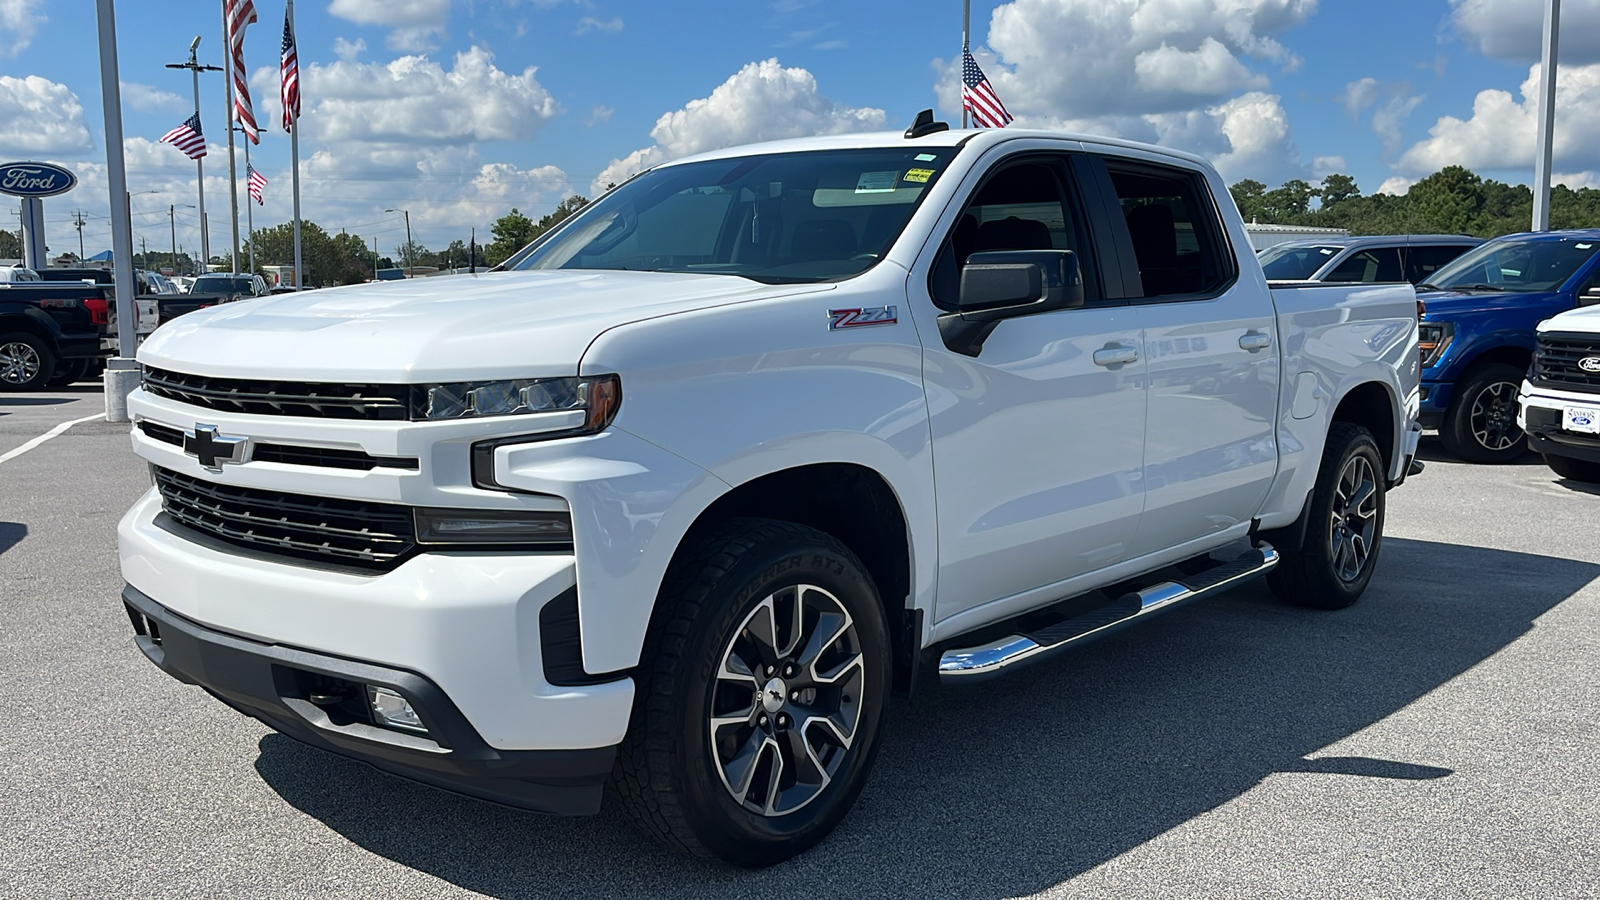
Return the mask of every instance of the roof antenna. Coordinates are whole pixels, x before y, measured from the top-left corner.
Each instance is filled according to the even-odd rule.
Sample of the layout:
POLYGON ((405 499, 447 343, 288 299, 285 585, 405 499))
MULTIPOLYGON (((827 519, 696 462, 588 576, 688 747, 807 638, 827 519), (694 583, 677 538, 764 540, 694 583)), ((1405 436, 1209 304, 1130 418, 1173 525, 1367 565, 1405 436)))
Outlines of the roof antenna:
POLYGON ((949 130, 949 123, 934 121, 934 114, 932 108, 922 110, 916 115, 914 123, 905 131, 904 136, 908 139, 914 139, 930 134, 949 130))

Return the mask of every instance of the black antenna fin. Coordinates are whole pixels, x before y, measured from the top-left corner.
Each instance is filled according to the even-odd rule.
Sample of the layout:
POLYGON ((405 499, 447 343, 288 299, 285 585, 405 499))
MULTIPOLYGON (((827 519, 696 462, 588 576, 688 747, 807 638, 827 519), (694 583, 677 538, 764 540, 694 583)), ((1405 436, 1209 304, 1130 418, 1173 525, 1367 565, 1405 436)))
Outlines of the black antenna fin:
POLYGON ((949 130, 949 123, 935 121, 933 109, 923 109, 917 114, 913 123, 905 132, 904 136, 908 139, 914 139, 930 134, 949 130))

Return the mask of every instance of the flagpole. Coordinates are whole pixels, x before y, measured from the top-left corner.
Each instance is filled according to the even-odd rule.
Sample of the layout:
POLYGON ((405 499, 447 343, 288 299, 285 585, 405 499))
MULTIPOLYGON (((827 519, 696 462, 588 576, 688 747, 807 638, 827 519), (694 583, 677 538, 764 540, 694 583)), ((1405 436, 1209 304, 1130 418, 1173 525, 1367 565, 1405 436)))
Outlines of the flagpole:
MULTIPOLYGON (((962 48, 962 58, 958 65, 958 73, 965 66, 965 57, 969 51, 970 41, 970 12, 971 4, 970 0, 963 1, 962 48)), ((966 104, 963 98, 962 107, 962 129, 969 128, 969 115, 966 104)))
MULTIPOLYGON (((250 274, 256 274, 256 257, 253 228, 253 208, 250 204, 251 200, 247 190, 247 196, 245 205, 247 216, 247 232, 249 244, 248 255, 250 274)), ((247 137, 244 146, 247 174, 247 183, 249 179, 249 173, 253 171, 250 156, 250 142, 247 137)))
POLYGON ((225 95, 227 107, 225 119, 228 141, 231 236, 231 272, 239 272, 240 239, 238 213, 236 156, 233 126, 235 99, 234 88, 232 43, 225 1, 223 7, 223 26, 226 88, 225 95))
MULTIPOLYGON (((298 140, 299 131, 298 124, 299 113, 297 108, 291 118, 293 127, 290 133, 291 139, 292 188, 293 200, 293 234, 295 287, 304 289, 302 259, 301 226, 301 201, 298 140)), ((294 9, 294 0, 288 0, 286 14, 291 37, 293 36, 294 9)))

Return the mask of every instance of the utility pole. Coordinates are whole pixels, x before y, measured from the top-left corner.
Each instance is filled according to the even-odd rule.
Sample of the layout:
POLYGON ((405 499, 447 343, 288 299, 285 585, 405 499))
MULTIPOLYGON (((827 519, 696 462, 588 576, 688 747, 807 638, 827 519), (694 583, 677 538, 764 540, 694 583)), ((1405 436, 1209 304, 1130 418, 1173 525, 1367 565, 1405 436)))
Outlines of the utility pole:
POLYGON ((378 241, 376 235, 373 238, 373 280, 377 282, 378 278, 379 257, 378 254, 378 241))
POLYGON ((1537 125, 1537 138, 1534 185, 1534 202, 1532 224, 1532 231, 1549 231, 1551 172, 1553 160, 1553 132, 1555 109, 1560 0, 1546 0, 1543 23, 1543 52, 1540 81, 1540 113, 1537 125))
MULTIPOLYGON (((191 70, 193 77, 194 112, 198 119, 200 109, 199 73, 203 71, 208 72, 219 72, 224 71, 221 67, 202 65, 197 62, 197 48, 202 40, 202 36, 196 36, 191 43, 189 60, 185 63, 165 65, 169 68, 191 70)), ((204 167, 203 158, 196 159, 198 207, 201 224, 201 253, 204 263, 209 262, 209 237, 207 233, 204 194, 204 167)))
POLYGON ((409 222, 409 211, 405 209, 399 209, 391 208, 384 211, 387 212, 402 212, 405 218, 406 236, 407 237, 405 251, 407 271, 406 277, 410 278, 414 277, 413 248, 411 229, 409 222))
POLYGON ((171 261, 174 275, 179 274, 178 257, 178 250, 175 231, 175 205, 169 205, 169 226, 171 230, 171 238, 172 248, 171 261))
POLYGON ((78 232, 80 247, 79 262, 82 263, 85 255, 83 232, 86 223, 84 217, 85 213, 81 209, 74 211, 74 224, 78 232))

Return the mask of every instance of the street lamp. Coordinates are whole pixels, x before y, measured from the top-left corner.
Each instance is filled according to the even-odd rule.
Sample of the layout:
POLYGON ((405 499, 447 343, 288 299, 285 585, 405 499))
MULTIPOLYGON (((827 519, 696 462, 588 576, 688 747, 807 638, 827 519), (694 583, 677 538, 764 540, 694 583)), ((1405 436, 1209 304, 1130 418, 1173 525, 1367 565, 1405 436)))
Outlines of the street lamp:
POLYGON ((388 208, 385 212, 394 212, 398 211, 403 213, 405 220, 407 241, 406 244, 406 254, 407 278, 414 278, 414 267, 412 259, 413 255, 413 248, 409 218, 409 211, 405 209, 388 208))

